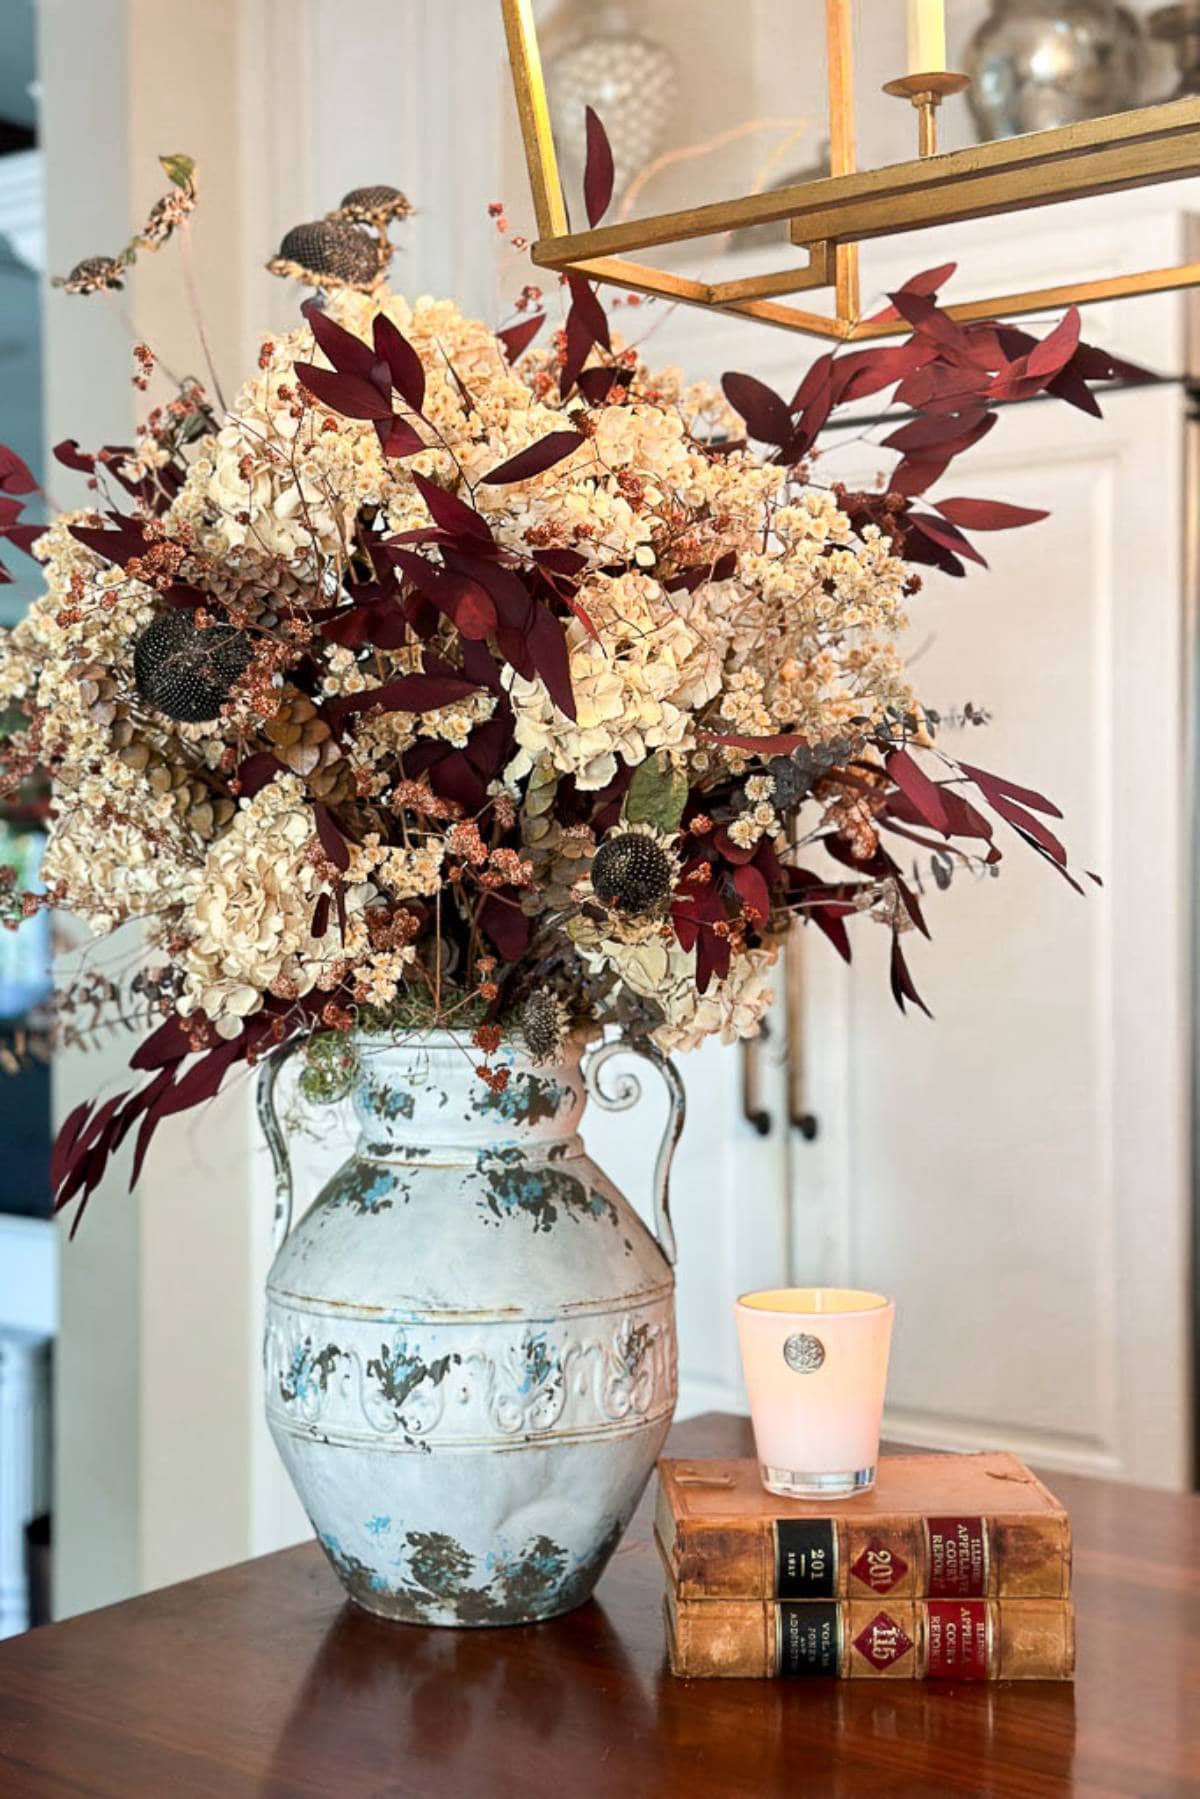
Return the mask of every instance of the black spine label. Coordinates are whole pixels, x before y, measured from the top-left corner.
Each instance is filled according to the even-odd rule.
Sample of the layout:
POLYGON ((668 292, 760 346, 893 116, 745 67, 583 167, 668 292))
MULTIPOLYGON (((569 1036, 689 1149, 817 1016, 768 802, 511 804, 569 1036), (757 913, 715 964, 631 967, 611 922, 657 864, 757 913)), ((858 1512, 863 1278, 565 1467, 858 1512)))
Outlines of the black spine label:
POLYGON ((836 1591, 836 1544, 835 1525, 831 1519, 789 1519, 776 1521, 776 1597, 781 1600, 834 1598, 836 1591))
POLYGON ((782 1677, 804 1677, 837 1676, 839 1671, 841 1642, 841 1609, 837 1602, 822 1603, 809 1600, 798 1603, 783 1602, 779 1606, 779 1661, 778 1674, 782 1677))

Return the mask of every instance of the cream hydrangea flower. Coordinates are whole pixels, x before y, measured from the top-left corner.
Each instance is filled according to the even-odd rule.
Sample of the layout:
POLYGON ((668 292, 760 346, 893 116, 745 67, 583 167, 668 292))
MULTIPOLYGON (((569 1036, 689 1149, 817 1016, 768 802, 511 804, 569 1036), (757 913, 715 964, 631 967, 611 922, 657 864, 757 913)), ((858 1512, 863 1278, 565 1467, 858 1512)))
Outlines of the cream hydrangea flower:
POLYGON ((311 928, 317 900, 329 889, 312 853, 314 844, 312 816, 298 778, 288 775, 264 786, 239 811, 227 833, 211 847, 191 890, 186 920, 188 939, 181 957, 185 991, 178 1008, 185 1015, 201 1010, 225 1038, 237 1035, 242 1019, 261 1008, 266 991, 290 998, 305 994, 362 954, 368 941, 361 913, 376 890, 368 881, 352 884, 346 895, 346 927, 315 938, 311 928))

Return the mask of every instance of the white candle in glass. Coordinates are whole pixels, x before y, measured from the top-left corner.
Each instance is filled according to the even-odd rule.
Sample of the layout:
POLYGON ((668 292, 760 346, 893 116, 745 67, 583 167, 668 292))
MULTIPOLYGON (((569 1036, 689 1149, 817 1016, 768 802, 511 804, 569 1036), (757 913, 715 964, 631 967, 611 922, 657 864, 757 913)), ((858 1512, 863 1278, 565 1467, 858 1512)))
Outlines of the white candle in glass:
POLYGON ((736 1322, 761 1478, 769 1492, 799 1497, 843 1498, 874 1485, 894 1307, 883 1295, 858 1289, 795 1288, 757 1291, 743 1295, 736 1304, 736 1322))
POLYGON ((908 0, 907 24, 908 72, 912 74, 938 72, 946 70, 946 44, 944 0, 908 0))

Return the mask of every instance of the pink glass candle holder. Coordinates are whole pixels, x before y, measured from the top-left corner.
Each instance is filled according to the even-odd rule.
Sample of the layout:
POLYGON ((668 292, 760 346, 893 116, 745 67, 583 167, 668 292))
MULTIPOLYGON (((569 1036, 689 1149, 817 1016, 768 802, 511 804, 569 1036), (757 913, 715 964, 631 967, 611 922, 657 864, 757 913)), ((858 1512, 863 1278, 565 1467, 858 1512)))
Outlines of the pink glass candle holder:
POLYGON ((838 1499, 867 1490, 874 1485, 894 1307, 893 1302, 874 1292, 836 1288, 786 1288, 746 1293, 737 1302, 735 1315, 762 1483, 769 1492, 790 1497, 838 1499))

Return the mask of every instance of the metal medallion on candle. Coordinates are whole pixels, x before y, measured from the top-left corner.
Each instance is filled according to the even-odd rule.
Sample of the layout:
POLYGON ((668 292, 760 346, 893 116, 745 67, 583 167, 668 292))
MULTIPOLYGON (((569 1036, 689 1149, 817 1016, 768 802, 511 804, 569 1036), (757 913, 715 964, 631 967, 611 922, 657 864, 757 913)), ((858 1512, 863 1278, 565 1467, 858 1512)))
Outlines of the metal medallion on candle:
POLYGON ((812 1373, 819 1369, 825 1361, 825 1347, 819 1338, 802 1332, 788 1336, 783 1347, 783 1357, 790 1369, 798 1373, 812 1373))

